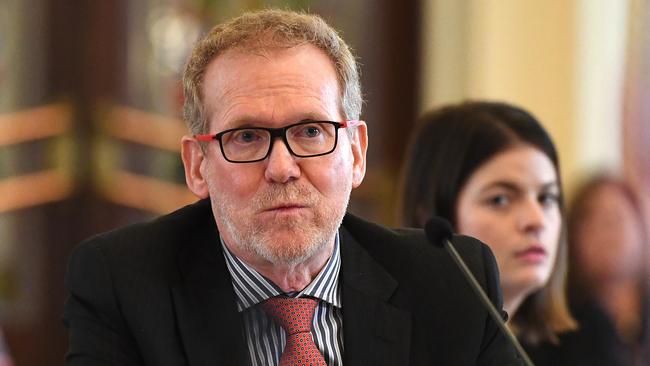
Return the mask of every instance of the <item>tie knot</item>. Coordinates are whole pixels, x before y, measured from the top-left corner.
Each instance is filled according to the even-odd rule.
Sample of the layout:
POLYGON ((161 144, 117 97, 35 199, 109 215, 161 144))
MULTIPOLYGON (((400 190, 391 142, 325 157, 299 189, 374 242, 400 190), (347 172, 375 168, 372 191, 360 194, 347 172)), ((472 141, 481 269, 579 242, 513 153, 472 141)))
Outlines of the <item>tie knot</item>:
POLYGON ((311 325, 315 310, 318 303, 316 299, 306 298, 274 297, 265 301, 262 305, 264 311, 276 322, 283 328, 288 335, 303 332, 311 332, 311 325))

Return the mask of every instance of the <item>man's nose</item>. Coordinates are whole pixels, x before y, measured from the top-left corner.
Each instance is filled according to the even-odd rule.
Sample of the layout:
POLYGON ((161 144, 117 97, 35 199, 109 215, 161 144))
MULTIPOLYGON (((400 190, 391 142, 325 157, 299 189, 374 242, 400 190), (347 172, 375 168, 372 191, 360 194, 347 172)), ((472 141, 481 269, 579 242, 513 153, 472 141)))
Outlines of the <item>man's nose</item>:
POLYGON ((265 177, 268 181, 276 183, 285 183, 289 181, 300 177, 301 171, 296 159, 290 152, 283 139, 277 137, 272 143, 272 149, 265 163, 265 177))

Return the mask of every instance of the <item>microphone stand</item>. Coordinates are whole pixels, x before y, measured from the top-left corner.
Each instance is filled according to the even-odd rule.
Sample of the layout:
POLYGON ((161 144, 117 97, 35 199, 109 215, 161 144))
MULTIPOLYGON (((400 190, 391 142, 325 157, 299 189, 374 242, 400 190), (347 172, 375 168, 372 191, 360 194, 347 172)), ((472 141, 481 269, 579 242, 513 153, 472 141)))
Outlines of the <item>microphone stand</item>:
POLYGON ((505 335, 515 347, 517 351, 527 366, 535 366, 525 351, 512 332, 508 329, 500 315, 484 291, 482 287, 475 278, 460 255, 447 237, 443 241, 444 246, 458 266, 465 277, 469 281, 472 288, 488 310, 491 316, 505 335))

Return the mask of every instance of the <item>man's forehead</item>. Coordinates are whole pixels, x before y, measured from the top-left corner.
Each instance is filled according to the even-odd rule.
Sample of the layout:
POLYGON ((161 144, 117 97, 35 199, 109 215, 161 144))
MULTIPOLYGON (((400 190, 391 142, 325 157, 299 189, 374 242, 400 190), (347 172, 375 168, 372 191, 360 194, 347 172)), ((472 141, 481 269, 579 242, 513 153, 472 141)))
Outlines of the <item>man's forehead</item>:
MULTIPOLYGON (((227 74, 227 69, 220 68, 221 65, 232 63, 238 64, 247 63, 270 63, 279 62, 286 59, 300 55, 309 55, 307 57, 322 59, 322 63, 306 65, 311 68, 322 70, 323 66, 328 65, 327 67, 336 71, 335 63, 323 50, 310 43, 301 43, 292 46, 274 47, 237 47, 226 50, 215 57, 209 62, 206 70, 206 74, 213 72, 221 72, 227 74)), ((250 69, 249 72, 254 73, 255 69, 250 69)))
MULTIPOLYGON (((204 101, 209 113, 227 114, 229 109, 236 108, 240 110, 249 102, 266 98, 271 101, 278 101, 272 97, 285 96, 294 105, 311 105, 335 102, 337 113, 340 108, 340 88, 334 64, 324 52, 312 45, 308 44, 289 48, 273 49, 253 53, 236 49, 230 50, 220 55, 211 62, 204 77, 203 89, 204 101)), ((277 108, 282 109, 284 105, 277 108)))

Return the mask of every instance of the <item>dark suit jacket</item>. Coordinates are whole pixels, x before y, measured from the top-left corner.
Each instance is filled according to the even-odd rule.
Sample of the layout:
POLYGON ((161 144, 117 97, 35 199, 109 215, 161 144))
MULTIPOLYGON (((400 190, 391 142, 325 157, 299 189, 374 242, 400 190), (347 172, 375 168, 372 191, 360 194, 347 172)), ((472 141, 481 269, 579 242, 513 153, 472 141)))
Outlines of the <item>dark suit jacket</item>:
MULTIPOLYGON (((139 224, 99 235, 78 246, 71 256, 66 281, 69 294, 64 313, 64 322, 69 328, 68 365, 113 365, 192 366, 247 365, 247 352, 242 330, 242 316, 237 312, 230 276, 226 267, 209 201, 204 200, 148 223, 139 224)), ((347 214, 340 230, 342 265, 344 365, 503 365, 520 364, 514 351, 491 320, 444 249, 429 245, 421 230, 392 231, 347 214)), ((496 305, 501 307, 496 265, 490 250, 478 241, 465 237, 455 237, 455 244, 496 305)))

